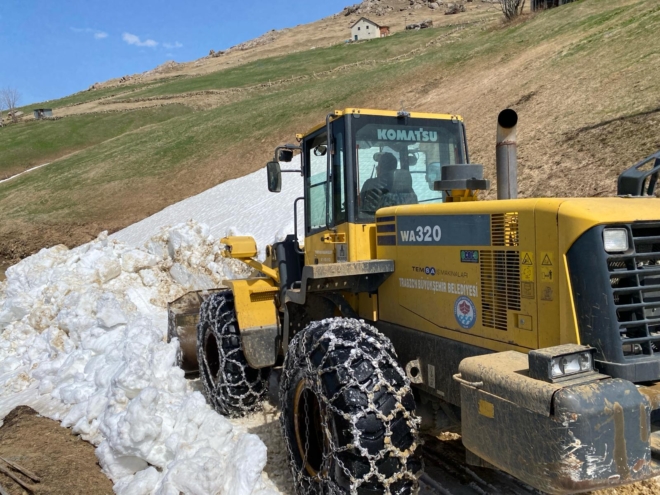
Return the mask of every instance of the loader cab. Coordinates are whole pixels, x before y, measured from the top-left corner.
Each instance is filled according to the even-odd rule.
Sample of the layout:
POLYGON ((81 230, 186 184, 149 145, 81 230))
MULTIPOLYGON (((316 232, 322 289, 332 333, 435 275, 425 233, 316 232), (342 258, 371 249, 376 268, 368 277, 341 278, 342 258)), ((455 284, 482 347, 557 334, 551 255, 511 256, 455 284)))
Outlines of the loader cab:
POLYGON ((440 179, 443 166, 470 163, 462 118, 454 115, 354 109, 329 113, 325 123, 297 136, 300 146, 288 145, 277 148, 275 161, 268 163, 268 187, 271 192, 279 192, 281 187, 281 173, 278 161, 291 161, 294 149, 301 152, 301 172, 304 178, 304 228, 305 264, 310 265, 376 259, 376 235, 375 214, 378 209, 389 206, 423 204, 443 202, 443 192, 435 190, 434 183, 440 179))
POLYGON ((443 193, 434 190, 434 182, 440 179, 441 166, 468 163, 464 126, 459 116, 350 109, 330 115, 326 123, 301 136, 302 168, 305 184, 304 190, 305 212, 305 264, 317 264, 376 259, 376 239, 375 213, 379 208, 397 205, 443 202, 443 193))

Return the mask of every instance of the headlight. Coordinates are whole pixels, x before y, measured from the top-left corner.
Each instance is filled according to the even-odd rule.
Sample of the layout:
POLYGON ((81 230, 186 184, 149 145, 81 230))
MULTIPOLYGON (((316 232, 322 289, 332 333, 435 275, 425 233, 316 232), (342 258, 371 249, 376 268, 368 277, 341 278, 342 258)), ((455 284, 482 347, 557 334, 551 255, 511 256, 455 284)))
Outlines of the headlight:
POLYGON ((628 232, 625 228, 611 228, 609 229, 604 229, 603 234, 604 246, 605 250, 609 253, 625 252, 629 249, 628 232))
POLYGON ((587 346, 571 344, 548 348, 530 351, 528 355, 530 377, 541 380, 552 382, 581 373, 594 372, 594 359, 595 349, 587 346))

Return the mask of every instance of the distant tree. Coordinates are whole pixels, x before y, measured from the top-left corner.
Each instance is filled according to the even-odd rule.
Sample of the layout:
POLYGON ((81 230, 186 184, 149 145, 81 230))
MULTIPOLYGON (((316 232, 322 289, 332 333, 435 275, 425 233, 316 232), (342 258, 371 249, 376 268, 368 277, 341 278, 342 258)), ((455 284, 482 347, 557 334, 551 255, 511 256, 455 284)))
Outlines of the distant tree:
POLYGON ((511 20, 522 14, 525 4, 525 0, 500 0, 502 10, 507 20, 511 20))
POLYGON ((21 97, 20 92, 15 88, 7 87, 0 90, 0 100, 2 101, 2 105, 8 110, 9 114, 14 122, 17 121, 16 112, 17 107, 21 97))

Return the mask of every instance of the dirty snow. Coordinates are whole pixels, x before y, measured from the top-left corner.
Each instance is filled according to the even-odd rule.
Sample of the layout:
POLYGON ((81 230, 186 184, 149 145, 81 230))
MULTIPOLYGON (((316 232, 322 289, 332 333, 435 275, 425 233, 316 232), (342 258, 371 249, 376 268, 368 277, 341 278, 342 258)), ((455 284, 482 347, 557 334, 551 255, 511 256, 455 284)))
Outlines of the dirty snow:
MULTIPOLYGON (((278 492, 265 471, 267 448, 258 436, 247 432, 248 426, 231 422, 212 410, 175 362, 179 342, 167 343, 167 303, 189 290, 219 285, 223 279, 250 275, 250 269, 237 261, 220 257, 221 246, 208 227, 191 221, 160 229, 154 222, 137 230, 142 236, 150 224, 152 236, 141 243, 136 232, 131 246, 102 234, 94 241, 69 251, 64 245, 46 249, 6 270, 7 279, 0 284, 0 420, 18 404, 26 404, 72 430, 97 446, 96 453, 103 471, 113 480, 116 494, 191 494, 264 495, 278 492)), ((270 216, 268 224, 253 231, 265 240, 287 226, 277 222, 279 212, 270 216)), ((239 201, 239 182, 233 181, 233 201, 239 201)), ((219 235, 227 234, 218 230, 223 223, 218 221, 215 228, 219 235)), ((167 220, 175 223, 175 216, 170 212, 167 220)), ((188 216, 197 216, 194 210, 186 210, 188 216)), ((213 210, 211 198, 204 205, 213 210)))

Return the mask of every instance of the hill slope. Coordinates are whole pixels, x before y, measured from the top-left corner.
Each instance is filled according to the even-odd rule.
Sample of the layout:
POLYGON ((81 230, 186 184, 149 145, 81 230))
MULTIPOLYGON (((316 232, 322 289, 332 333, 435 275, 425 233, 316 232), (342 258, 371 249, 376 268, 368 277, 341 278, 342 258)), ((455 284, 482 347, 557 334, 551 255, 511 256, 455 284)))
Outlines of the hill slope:
MULTIPOLYGON (((510 105, 520 114, 520 196, 605 195, 614 193, 616 177, 621 170, 660 147, 656 126, 660 116, 659 43, 654 33, 660 26, 660 6, 654 0, 583 0, 503 26, 495 9, 482 3, 465 14, 441 17, 444 24, 434 29, 402 33, 365 43, 341 44, 247 61, 220 71, 201 70, 198 75, 163 74, 138 80, 134 85, 102 88, 53 102, 55 114, 67 116, 55 122, 28 122, 0 131, 0 149, 19 141, 35 148, 59 125, 73 126, 92 115, 123 115, 150 110, 154 116, 126 126, 124 133, 105 132, 105 139, 83 139, 73 148, 63 137, 55 154, 79 150, 40 169, 0 184, 0 256, 16 257, 53 243, 75 244, 92 238, 102 229, 117 230, 186 197, 262 167, 275 146, 322 119, 329 109, 353 106, 399 108, 403 100, 407 109, 456 113, 465 116, 472 161, 486 164, 488 176, 494 176, 494 135, 496 112, 510 105)), ((346 26, 356 15, 321 21, 346 37, 346 26)), ((15 155, 38 162, 40 155, 33 150, 13 149, 15 155)), ((0 170, 21 169, 19 160, 2 160, 0 170)), ((390 12, 391 16, 407 16, 412 11, 390 12)), ((215 63, 220 57, 199 64, 215 63)))

